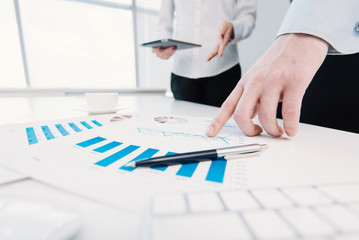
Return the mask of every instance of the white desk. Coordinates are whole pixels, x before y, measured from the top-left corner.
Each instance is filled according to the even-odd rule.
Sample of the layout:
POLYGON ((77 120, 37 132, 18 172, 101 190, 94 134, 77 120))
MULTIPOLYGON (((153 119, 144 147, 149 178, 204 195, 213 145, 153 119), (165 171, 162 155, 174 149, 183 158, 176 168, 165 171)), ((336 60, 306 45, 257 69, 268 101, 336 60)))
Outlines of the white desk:
MULTIPOLYGON (((49 186, 29 179, 0 185, 0 197, 11 198, 24 198, 54 204, 63 205, 80 213, 84 221, 84 228, 76 239, 139 239, 141 235, 141 229, 142 217, 126 213, 114 208, 49 186)), ((356 146, 359 141, 359 135, 306 125, 302 124, 297 137, 292 139, 284 138, 275 139, 265 135, 255 138, 260 142, 270 144, 270 151, 265 155, 266 161, 252 160, 248 161, 248 170, 256 168, 256 174, 275 183, 285 185, 280 178, 276 178, 276 173, 265 171, 268 166, 274 164, 278 166, 278 174, 286 174, 286 169, 282 164, 295 168, 300 166, 299 158, 305 158, 305 163, 315 163, 315 159, 322 150, 327 150, 320 157, 324 158, 343 157, 343 163, 353 164, 345 169, 355 172, 359 167, 359 161, 355 164, 354 159, 359 160, 359 151, 356 146), (258 169, 258 164, 264 166, 258 169)), ((62 97, 10 98, 0 98, 0 106, 2 110, 1 124, 32 121, 49 120, 54 119, 87 116, 86 112, 75 110, 76 106, 84 104, 83 96, 67 96, 62 97)), ((217 108, 175 100, 159 96, 144 95, 140 96, 120 96, 119 102, 129 106, 126 112, 155 112, 171 114, 211 117, 215 115, 217 108)), ((316 174, 309 169, 305 173, 312 177, 316 174)), ((288 175, 296 171, 288 171, 288 175)), ((348 179, 354 173, 350 172, 348 179)), ((318 177, 319 182, 324 180, 318 177)), ((331 171, 326 172, 330 175, 331 171)), ((251 184, 256 185, 255 181, 251 184)))
MULTIPOLYGON (((124 213, 117 209, 49 186, 30 179, 27 179, 16 182, 0 185, 0 197, 7 198, 13 198, 28 199, 53 204, 58 204, 67 208, 72 209, 82 215, 84 222, 84 228, 76 239, 84 239, 88 240, 93 239, 139 239, 141 232, 140 226, 142 222, 141 216, 135 216, 130 214, 124 213)), ((89 114, 75 109, 85 103, 84 96, 64 96, 62 97, 38 97, 18 98, 12 97, 0 98, 0 106, 2 113, 0 124, 48 120, 86 116, 89 114)), ((217 108, 183 102, 160 96, 146 95, 138 96, 123 96, 119 97, 119 103, 128 106, 124 111, 129 112, 157 112, 208 117, 212 117, 216 112, 217 108)))

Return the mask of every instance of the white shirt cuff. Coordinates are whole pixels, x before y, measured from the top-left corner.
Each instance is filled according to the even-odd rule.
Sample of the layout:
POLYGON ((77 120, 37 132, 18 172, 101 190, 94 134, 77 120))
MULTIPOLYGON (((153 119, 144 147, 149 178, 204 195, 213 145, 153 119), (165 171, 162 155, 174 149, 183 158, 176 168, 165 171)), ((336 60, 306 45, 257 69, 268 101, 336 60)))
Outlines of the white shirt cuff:
POLYGON ((278 33, 278 36, 290 33, 302 33, 312 35, 320 38, 331 44, 327 53, 351 54, 359 52, 359 30, 356 30, 356 27, 359 22, 359 0, 347 0, 343 1, 333 0, 294 0, 289 9, 278 33))

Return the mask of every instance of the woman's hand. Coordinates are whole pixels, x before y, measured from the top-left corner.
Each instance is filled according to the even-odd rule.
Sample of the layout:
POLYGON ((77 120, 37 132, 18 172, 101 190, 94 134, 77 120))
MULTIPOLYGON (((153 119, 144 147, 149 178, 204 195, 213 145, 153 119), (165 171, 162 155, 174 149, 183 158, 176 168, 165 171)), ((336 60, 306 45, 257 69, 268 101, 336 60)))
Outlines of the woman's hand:
POLYGON ((232 23, 227 21, 223 21, 220 26, 219 29, 219 34, 218 39, 219 37, 219 42, 213 52, 207 57, 207 61, 209 61, 214 57, 217 55, 222 58, 224 50, 228 43, 231 39, 234 39, 234 30, 233 25, 232 23))
POLYGON ((177 49, 176 47, 170 47, 166 48, 158 47, 154 47, 153 49, 152 47, 152 52, 156 54, 157 56, 158 57, 162 59, 168 59, 174 54, 177 49))

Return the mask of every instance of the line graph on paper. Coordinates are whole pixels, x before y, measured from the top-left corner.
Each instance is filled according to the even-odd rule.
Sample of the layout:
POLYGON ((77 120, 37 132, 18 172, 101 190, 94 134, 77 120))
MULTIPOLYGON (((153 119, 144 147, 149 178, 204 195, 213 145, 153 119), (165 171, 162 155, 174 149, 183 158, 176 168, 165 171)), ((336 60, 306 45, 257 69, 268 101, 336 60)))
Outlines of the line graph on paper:
POLYGON ((172 182, 178 182, 196 184, 224 185, 231 181, 235 172, 234 162, 223 159, 212 161, 171 166, 167 166, 148 168, 137 168, 126 166, 127 163, 153 157, 174 154, 189 151, 223 147, 243 143, 243 137, 232 131, 228 131, 217 137, 212 138, 208 137, 204 134, 208 124, 203 124, 203 120, 195 119, 186 119, 186 121, 172 120, 165 122, 162 117, 160 121, 156 121, 156 118, 149 117, 148 119, 133 117, 131 121, 123 122, 118 122, 118 124, 105 126, 86 133, 59 141, 55 144, 49 145, 41 151, 43 155, 45 150, 48 158, 54 157, 61 158, 65 161, 71 161, 72 164, 80 165, 84 167, 88 167, 111 174, 119 174, 122 176, 130 176, 140 178, 146 181, 150 180, 172 182))
POLYGON ((213 141, 217 141, 222 142, 229 145, 230 143, 230 136, 227 137, 225 136, 209 137, 203 134, 193 134, 184 132, 172 131, 165 131, 156 129, 142 128, 138 128, 139 133, 146 134, 152 134, 150 135, 159 134, 169 138, 172 137, 194 138, 198 138, 204 141, 212 142, 213 141))

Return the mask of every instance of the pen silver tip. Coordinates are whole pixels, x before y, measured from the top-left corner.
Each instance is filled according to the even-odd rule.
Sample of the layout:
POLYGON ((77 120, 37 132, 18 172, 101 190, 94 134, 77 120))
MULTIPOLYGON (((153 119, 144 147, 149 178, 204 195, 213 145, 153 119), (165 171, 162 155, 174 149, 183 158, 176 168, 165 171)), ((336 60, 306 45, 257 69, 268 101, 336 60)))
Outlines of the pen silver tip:
POLYGON ((261 144, 261 151, 264 151, 268 149, 268 145, 266 144, 261 144))
POLYGON ((130 162, 125 165, 127 167, 136 167, 136 166, 135 162, 130 162))

